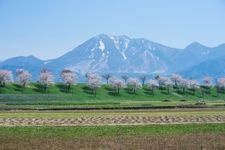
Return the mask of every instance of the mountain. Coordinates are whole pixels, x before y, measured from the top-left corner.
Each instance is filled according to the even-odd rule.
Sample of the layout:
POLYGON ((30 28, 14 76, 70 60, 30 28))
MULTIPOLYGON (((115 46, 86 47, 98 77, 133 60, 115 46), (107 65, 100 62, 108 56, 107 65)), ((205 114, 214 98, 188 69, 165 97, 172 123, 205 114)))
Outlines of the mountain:
POLYGON ((64 68, 68 68, 73 70, 81 74, 85 74, 89 71, 100 72, 123 73, 132 73, 159 72, 164 72, 168 70, 168 66, 167 65, 170 61, 170 57, 177 53, 177 49, 167 47, 160 44, 156 43, 143 39, 131 39, 126 36, 114 36, 100 35, 90 39, 71 51, 67 53, 61 57, 55 59, 46 65, 49 68, 53 68, 57 67, 58 70, 62 70, 64 68))
POLYGON ((24 56, 15 57, 7 59, 4 61, 0 63, 0 67, 1 69, 5 69, 13 71, 14 75, 16 71, 16 69, 21 68, 28 70, 32 75, 33 79, 32 77, 33 80, 37 80, 37 77, 42 67, 43 69, 44 65, 44 61, 41 60, 31 55, 26 57, 24 56))
POLYGON ((117 74, 169 74, 175 72, 180 73, 185 76, 199 78, 208 74, 213 76, 225 74, 221 69, 215 70, 217 64, 219 63, 221 68, 225 67, 223 56, 225 56, 225 44, 222 44, 216 47, 207 47, 195 41, 183 49, 179 49, 166 46, 143 38, 130 38, 126 36, 110 36, 102 34, 92 38, 60 57, 52 60, 41 60, 33 56, 24 57, 22 56, 8 59, 0 63, 0 68, 8 69, 14 71, 18 68, 24 68, 31 72, 35 80, 37 79, 39 71, 43 68, 51 69, 58 81, 60 71, 65 68, 71 69, 81 75, 83 75, 88 72, 108 73, 117 74))
POLYGON ((201 62, 207 60, 207 59, 211 54, 213 51, 213 49, 205 46, 197 42, 193 42, 181 51, 175 55, 172 59, 173 62, 175 67, 172 67, 176 70, 182 70, 183 68, 187 68, 200 63, 201 62))
MULTIPOLYGON (((205 51, 205 55, 202 51, 203 56, 200 61, 200 58, 192 65, 188 67, 184 67, 184 69, 180 71, 181 74, 187 77, 191 77, 196 79, 200 79, 205 76, 210 76, 215 78, 219 78, 220 77, 225 76, 225 44, 222 44, 218 46, 213 48, 209 48, 205 51)), ((193 56, 191 54, 191 61, 193 56)))
POLYGON ((210 76, 216 78, 224 77, 225 75, 225 57, 223 56, 218 58, 205 61, 204 61, 197 65, 195 65, 184 70, 179 73, 183 74, 186 77, 190 77, 196 79, 200 79, 205 76, 210 76))

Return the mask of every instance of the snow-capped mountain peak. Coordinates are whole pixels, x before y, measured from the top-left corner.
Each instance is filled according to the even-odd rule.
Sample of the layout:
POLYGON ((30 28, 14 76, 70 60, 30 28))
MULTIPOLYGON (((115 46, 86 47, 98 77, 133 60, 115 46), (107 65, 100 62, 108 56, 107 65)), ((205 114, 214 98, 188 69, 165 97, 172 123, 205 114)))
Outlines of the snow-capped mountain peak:
POLYGON ((23 57, 17 57, 6 60, 0 63, 0 68, 7 69, 15 71, 15 69, 22 67, 26 69, 32 73, 35 79, 37 78, 39 71, 43 68, 49 68, 54 74, 58 79, 61 70, 65 68, 69 68, 78 73, 83 75, 88 72, 111 73, 118 74, 125 73, 129 74, 140 73, 150 74, 159 73, 167 73, 178 72, 185 69, 201 63, 201 62, 225 56, 224 48, 225 44, 219 46, 214 48, 210 48, 196 42, 192 43, 183 49, 179 49, 173 48, 154 42, 148 40, 143 38, 130 38, 124 35, 116 36, 102 34, 94 37, 86 41, 77 47, 60 57, 55 59, 47 60, 43 61, 38 59, 33 56, 23 57))

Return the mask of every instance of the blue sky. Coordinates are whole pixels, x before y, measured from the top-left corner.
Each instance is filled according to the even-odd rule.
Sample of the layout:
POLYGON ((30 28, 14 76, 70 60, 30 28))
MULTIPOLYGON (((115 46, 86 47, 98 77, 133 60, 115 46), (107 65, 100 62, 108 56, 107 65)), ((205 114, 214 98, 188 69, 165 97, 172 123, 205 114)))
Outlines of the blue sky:
POLYGON ((197 41, 208 46, 216 46, 225 42, 225 0, 0 0, 0 60, 19 55, 34 55, 42 59, 46 59, 55 58, 69 51, 88 39, 94 36, 102 33, 112 35, 126 35, 135 38, 141 37, 170 46, 179 48, 183 48, 193 41, 197 41))

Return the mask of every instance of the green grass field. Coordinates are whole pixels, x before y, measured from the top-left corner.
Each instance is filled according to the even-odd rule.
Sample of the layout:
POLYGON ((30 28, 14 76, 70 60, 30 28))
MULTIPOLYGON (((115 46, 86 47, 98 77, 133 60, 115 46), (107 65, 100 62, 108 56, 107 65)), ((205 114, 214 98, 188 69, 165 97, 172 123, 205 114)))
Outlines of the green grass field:
POLYGON ((86 86, 85 84, 80 84, 73 86, 71 92, 67 93, 68 92, 63 91, 63 86, 59 84, 52 85, 47 92, 44 92, 39 89, 37 84, 33 83, 29 84, 28 87, 23 90, 16 84, 9 84, 5 87, 0 87, 0 108, 28 108, 37 109, 60 108, 88 108, 115 107, 143 107, 166 106, 180 106, 189 105, 191 106, 196 105, 197 102, 201 100, 205 100, 207 106, 218 107, 224 107, 225 93, 220 93, 218 97, 214 88, 209 92, 204 94, 203 98, 201 92, 198 88, 195 95, 192 94, 192 91, 188 90, 183 94, 181 89, 171 89, 169 95, 166 90, 161 90, 157 89, 154 94, 149 90, 145 88, 139 89, 136 94, 131 93, 128 89, 121 89, 120 95, 116 95, 113 89, 108 85, 104 85, 97 90, 97 94, 96 98, 86 86))
POLYGON ((70 118, 91 117, 109 117, 130 116, 165 116, 163 115, 170 116, 194 116, 219 115, 225 115, 225 113, 224 109, 196 109, 192 110, 182 109, 178 109, 174 110, 138 110, 140 111, 134 110, 117 110, 119 111, 113 110, 109 110, 101 111, 103 110, 97 111, 46 111, 42 112, 36 111, 14 111, 16 112, 2 111, 0 113, 0 118, 70 118))
POLYGON ((82 127, 0 127, 0 136, 28 137, 47 137, 49 138, 54 137, 71 138, 94 137, 107 137, 114 136, 145 135, 169 135, 173 134, 202 133, 225 133, 225 124, 186 124, 182 125, 180 124, 178 125, 159 125, 137 126, 104 126, 82 127))
POLYGON ((0 127, 0 149, 153 149, 157 150, 162 149, 181 149, 179 148, 188 149, 225 149, 224 140, 225 128, 225 124, 189 124, 187 125, 159 125, 137 126, 112 126, 90 127, 0 127))

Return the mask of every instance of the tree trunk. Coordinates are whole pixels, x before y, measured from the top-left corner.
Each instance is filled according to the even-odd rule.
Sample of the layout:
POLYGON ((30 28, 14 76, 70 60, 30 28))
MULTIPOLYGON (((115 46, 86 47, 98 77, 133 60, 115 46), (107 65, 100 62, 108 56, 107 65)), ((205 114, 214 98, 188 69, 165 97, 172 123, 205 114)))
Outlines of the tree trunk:
POLYGON ((68 92, 70 92, 71 86, 69 83, 68 88, 68 92))
POLYGON ((22 88, 25 89, 26 85, 26 83, 23 83, 22 88))
POLYGON ((218 86, 216 87, 217 97, 219 96, 219 87, 218 86))
POLYGON ((204 98, 204 89, 201 88, 202 97, 204 98))
POLYGON ((193 95, 195 95, 195 91, 196 91, 194 87, 193 89, 193 95))
POLYGON ((208 90, 209 94, 211 94, 211 88, 210 86, 208 90))
POLYGON ((154 86, 152 86, 152 93, 154 96, 154 86))
POLYGON ((178 85, 176 79, 174 82, 174 87, 177 88, 178 88, 178 85))
POLYGON ((171 88, 167 87, 168 94, 170 94, 170 89, 171 88))
POLYGON ((47 87, 48 86, 44 85, 44 89, 45 93, 47 89, 47 87))

